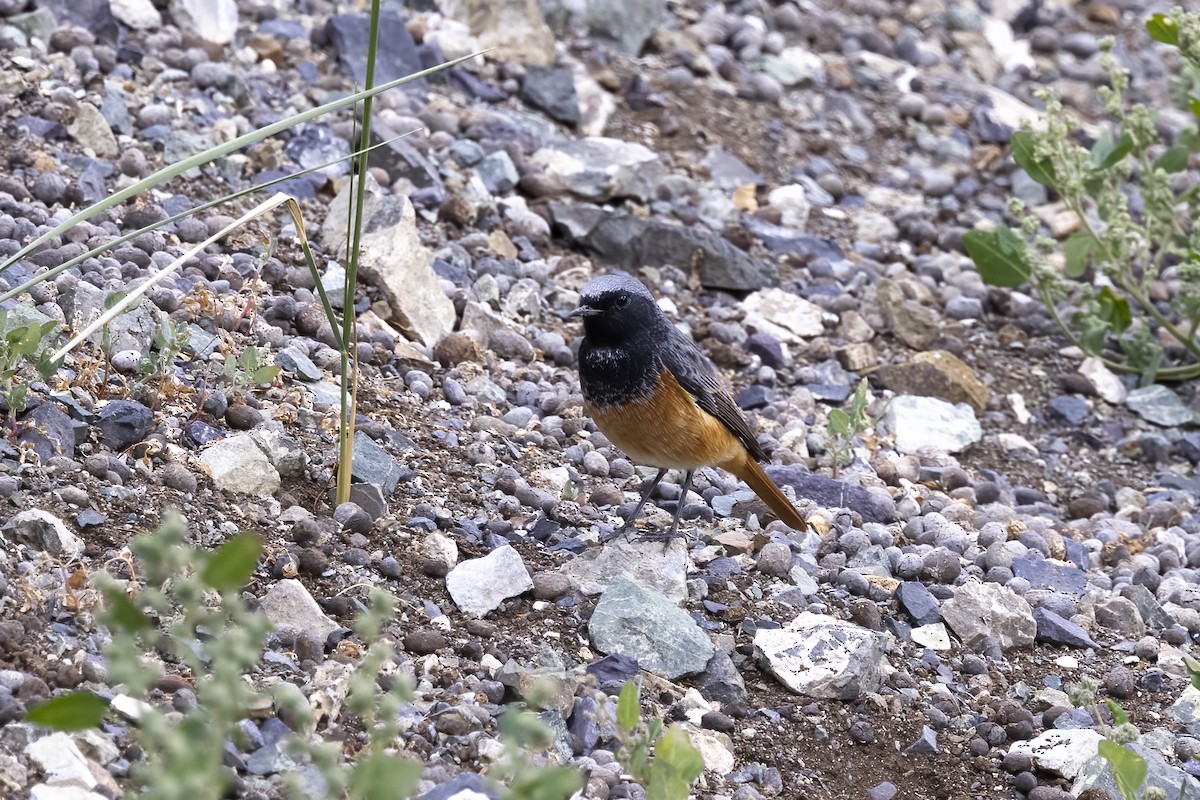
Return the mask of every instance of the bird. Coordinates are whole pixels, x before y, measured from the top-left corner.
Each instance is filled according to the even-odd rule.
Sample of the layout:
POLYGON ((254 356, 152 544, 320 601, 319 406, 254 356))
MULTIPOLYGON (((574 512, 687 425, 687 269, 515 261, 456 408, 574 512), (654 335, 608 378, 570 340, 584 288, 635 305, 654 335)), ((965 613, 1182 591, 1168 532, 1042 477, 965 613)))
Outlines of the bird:
POLYGON ((614 273, 594 278, 580 290, 580 306, 568 315, 582 318, 584 335, 578 352, 578 371, 585 409, 608 440, 637 462, 659 469, 620 531, 627 534, 668 470, 683 471, 682 491, 666 540, 677 537, 681 512, 696 470, 710 465, 724 469, 746 482, 783 522, 799 532, 808 529, 803 517, 759 464, 768 457, 720 378, 716 368, 692 340, 673 325, 645 285, 628 274, 614 273))

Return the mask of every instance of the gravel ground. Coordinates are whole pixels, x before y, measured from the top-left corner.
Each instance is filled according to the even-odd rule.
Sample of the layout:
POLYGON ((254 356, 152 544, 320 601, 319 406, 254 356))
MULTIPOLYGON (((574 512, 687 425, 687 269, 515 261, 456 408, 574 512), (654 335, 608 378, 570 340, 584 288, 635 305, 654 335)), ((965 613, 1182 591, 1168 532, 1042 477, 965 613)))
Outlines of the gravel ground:
MULTIPOLYGON (((1200 697, 1184 667, 1200 632, 1197 399, 1192 386, 1141 389, 1070 349, 1034 298, 987 288, 960 247, 963 232, 1000 219, 1012 194, 1053 219, 1052 197, 1012 165, 1006 142, 1048 84, 1088 123, 1098 122, 1099 37, 1113 35, 1137 96, 1162 105, 1170 56, 1146 40, 1146 2, 735 2, 415 0, 384 15, 382 81, 489 46, 486 57, 379 97, 375 136, 392 140, 372 156, 368 225, 358 297, 359 425, 353 503, 333 507, 339 360, 290 216, 275 213, 206 248, 30 391, 0 449, 0 783, 4 796, 92 799, 120 795, 139 754, 124 726, 54 739, 20 721, 29 705, 70 688, 114 696, 101 650, 106 635, 71 601, 79 577, 111 569, 129 539, 179 508, 197 545, 215 546, 242 529, 262 532, 268 553, 247 590, 275 625, 257 683, 286 680, 315 700, 331 696, 329 663, 353 661, 351 622, 374 585, 395 594, 403 610, 386 628, 402 667, 420 676, 398 748, 424 760, 423 798, 464 797, 495 758, 498 715, 546 677, 559 689, 541 716, 557 733, 550 757, 580 770, 590 799, 644 797, 614 761, 614 725, 599 709, 640 667, 647 711, 685 724, 707 762, 697 798, 1052 798, 1118 795, 1096 752, 1098 721, 1066 696, 1085 677, 1127 710, 1154 783, 1173 797, 1200 798, 1200 697), (811 529, 788 531, 731 475, 703 469, 687 499, 667 481, 638 527, 663 530, 680 501, 687 538, 670 544, 609 540, 652 474, 611 446, 584 414, 574 367, 580 329, 567 315, 587 279, 617 268, 635 272, 722 370, 811 529), (869 378, 870 423, 836 471, 826 417, 869 378), (271 385, 254 385, 248 353, 282 369, 271 385), (187 331, 183 348, 166 348, 162 331, 187 331)), ((9 255, 80 207, 202 148, 344 95, 362 80, 366 17, 322 1, 0 1, 0 254, 9 255)), ((230 155, 75 228, 0 275, 6 289, 106 241, 213 197, 347 154, 354 121, 342 114, 230 155)), ((72 333, 101 311, 110 292, 129 290, 248 209, 250 198, 150 232, 39 285, 9 305, 9 326, 52 319, 72 333)), ((281 185, 297 199, 339 308, 348 168, 343 163, 281 185)), ((291 763, 270 745, 287 724, 270 710, 229 754, 241 797, 278 798, 291 763)), ((191 676, 175 675, 153 691, 150 703, 186 709, 191 676)), ((363 730, 348 713, 315 733, 357 752, 363 730)), ((1159 126, 1174 136, 1188 119, 1165 111, 1159 126)))

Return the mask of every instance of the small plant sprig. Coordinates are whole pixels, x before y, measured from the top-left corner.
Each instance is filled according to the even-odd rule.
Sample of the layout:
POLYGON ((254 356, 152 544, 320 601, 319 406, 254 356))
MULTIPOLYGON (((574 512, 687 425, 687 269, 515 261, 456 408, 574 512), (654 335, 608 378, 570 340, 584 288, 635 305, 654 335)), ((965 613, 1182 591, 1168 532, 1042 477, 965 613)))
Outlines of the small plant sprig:
POLYGON ((867 413, 870 398, 868 380, 864 378, 859 382, 851 399, 849 410, 833 409, 829 411, 827 421, 830 451, 832 460, 832 468, 835 478, 841 468, 850 464, 853 459, 853 445, 854 439, 870 428, 875 422, 867 413))
POLYGON ((31 365, 37 376, 43 380, 54 374, 55 366, 48 358, 47 338, 52 334, 58 323, 52 320, 41 323, 32 322, 8 328, 8 309, 0 308, 0 367, 0 394, 8 408, 8 429, 14 436, 17 430, 16 416, 24 409, 29 387, 26 368, 31 365))
POLYGON ((165 313, 160 316, 160 326, 153 339, 154 351, 142 357, 138 364, 139 383, 155 401, 170 395, 175 375, 175 361, 185 349, 190 339, 190 329, 186 323, 175 323, 165 313))
MULTIPOLYGON (((1163 142, 1157 128, 1157 112, 1144 104, 1127 105, 1124 98, 1130 75, 1111 56, 1112 38, 1102 41, 1101 63, 1108 73, 1111 84, 1098 90, 1116 128, 1104 131, 1089 149, 1076 142, 1080 126, 1048 89, 1037 96, 1047 105, 1042 127, 1027 126, 1011 137, 1013 159, 1033 180, 1053 189, 1078 220, 1080 228, 1062 243, 1039 233, 1040 221, 1013 197, 1009 211, 1021 221, 1017 231, 1003 224, 990 231, 974 230, 964 235, 964 245, 986 283, 1011 289, 1027 283, 1071 342, 1090 355, 1100 357, 1110 369, 1138 374, 1143 383, 1200 376, 1200 224, 1200 186, 1184 186, 1174 178, 1187 169, 1191 155, 1200 151, 1200 135, 1193 126, 1172 142, 1163 142), (1154 299, 1150 286, 1161 279, 1177 287, 1169 304, 1154 299), (1078 310, 1068 316, 1059 311, 1059 303, 1073 297, 1078 310)), ((1146 24, 1151 38, 1177 47, 1192 76, 1200 74, 1200 15, 1176 9, 1169 15, 1155 14, 1146 24)), ((1200 98, 1188 87, 1184 103, 1200 118, 1200 98)))
POLYGON ((1122 800, 1166 800, 1165 792, 1161 788, 1144 786, 1148 773, 1148 767, 1144 758, 1125 746, 1137 740, 1140 734, 1120 705, 1108 698, 1104 700, 1112 718, 1112 725, 1104 724, 1097 698, 1098 683, 1094 679, 1086 677, 1068 690, 1068 697, 1076 707, 1089 708, 1097 721, 1105 738, 1098 743, 1097 751, 1109 764, 1122 800))
POLYGON ((279 366, 270 363, 265 350, 255 346, 246 346, 234 359, 225 361, 224 374, 234 396, 244 395, 251 389, 260 385, 272 383, 281 370, 279 366))
POLYGON ((688 800, 690 787, 700 776, 704 768, 704 761, 681 726, 672 725, 664 730, 663 722, 659 717, 643 721, 640 712, 639 686, 632 680, 626 682, 618 698, 617 711, 617 726, 622 745, 618 758, 624 769, 637 781, 645 787, 647 800, 688 800))

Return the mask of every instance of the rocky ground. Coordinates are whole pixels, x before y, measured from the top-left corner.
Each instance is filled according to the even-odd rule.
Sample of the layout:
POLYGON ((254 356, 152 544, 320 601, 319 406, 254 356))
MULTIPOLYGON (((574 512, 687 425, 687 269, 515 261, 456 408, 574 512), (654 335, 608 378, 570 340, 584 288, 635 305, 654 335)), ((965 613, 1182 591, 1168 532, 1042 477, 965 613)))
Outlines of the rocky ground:
MULTIPOLYGON (((614 761, 614 723, 598 708, 642 667, 647 711, 686 724, 708 765, 694 795, 707 798, 1062 798, 1090 788, 1118 796, 1096 752, 1100 724, 1066 694, 1086 677, 1129 712, 1153 782, 1171 797, 1200 797, 1200 698, 1184 667, 1200 629, 1196 400, 1192 386, 1140 388, 1069 348, 1033 298, 987 288, 960 248, 964 231, 999 220, 1012 194, 1054 219, 1053 200, 1006 157, 1010 132, 1036 113, 1032 90, 1050 84, 1081 117, 1096 122, 1099 37, 1112 35, 1138 95, 1162 105, 1168 57, 1142 33, 1151 6, 1138 0, 743 2, 417 0, 384 16, 381 81, 489 46, 486 57, 378 98, 378 138, 414 132, 375 153, 358 311, 359 425, 353 504, 333 508, 338 358, 290 217, 277 213, 207 248, 30 391, 0 449, 0 786, 8 797, 94 798, 119 796, 138 752, 119 719, 96 734, 50 736, 19 721, 28 706, 65 689, 115 695, 101 651, 105 636, 71 598, 170 507, 184 512, 195 543, 213 547, 241 529, 262 532, 268 551, 248 590, 276 626, 257 682, 290 681, 312 698, 345 695, 324 665, 354 659, 348 627, 373 585, 393 592, 402 611, 386 630, 419 680, 400 746, 425 762, 423 798, 466 796, 494 757, 498 715, 542 679, 557 687, 541 716, 556 732, 553 756, 587 775, 587 798, 643 797, 614 761), (583 413, 574 366, 579 328, 565 317, 588 278, 617 267, 635 272, 723 370, 812 529, 786 531, 729 475, 705 469, 683 509, 688 539, 670 545, 608 541, 650 475, 609 445, 583 413), (850 464, 835 472, 826 419, 867 376, 872 400, 850 464), (270 386, 254 385, 258 362, 283 368, 270 386)), ((324 1, 7 0, 0 2, 1 250, 7 256, 81 206, 203 147, 341 96, 362 80, 366 16, 324 1)), ((354 123, 342 114, 233 154, 67 232, 0 276, 9 288, 108 239, 214 197, 348 153, 354 123)), ((39 285, 9 305, 9 327, 52 318, 71 331, 249 206, 249 199, 162 227, 39 285)), ((348 167, 342 164, 282 185, 297 200, 338 304, 348 167)), ((290 762, 274 747, 284 723, 268 711, 228 755, 243 797, 277 797, 290 762)), ((188 709, 195 676, 176 676, 149 698, 163 708, 188 709)), ((681 498, 667 482, 642 525, 660 530, 681 498)), ((361 730, 346 716, 316 731, 354 753, 361 730)), ((1177 133, 1187 117, 1165 111, 1160 126, 1177 133)))

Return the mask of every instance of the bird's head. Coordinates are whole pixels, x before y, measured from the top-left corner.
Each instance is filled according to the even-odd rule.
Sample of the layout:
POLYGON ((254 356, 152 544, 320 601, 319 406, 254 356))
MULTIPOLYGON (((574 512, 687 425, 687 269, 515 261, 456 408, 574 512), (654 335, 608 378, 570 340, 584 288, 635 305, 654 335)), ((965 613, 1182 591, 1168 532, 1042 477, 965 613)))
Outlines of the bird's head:
POLYGON ((649 291, 640 281, 623 274, 611 274, 594 279, 584 286, 581 292, 581 305, 569 315, 583 318, 585 333, 590 339, 607 342, 620 342, 650 332, 666 323, 665 317, 649 291))

